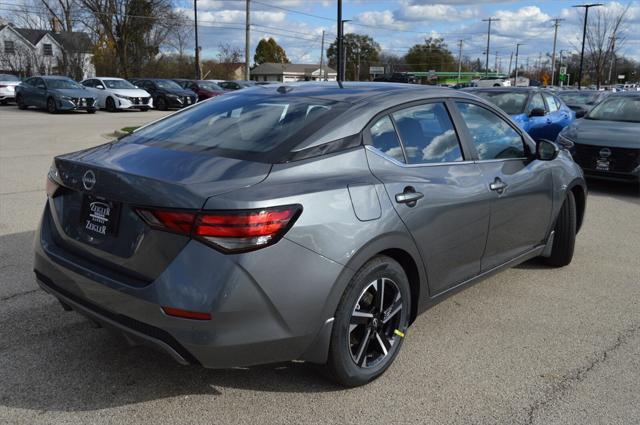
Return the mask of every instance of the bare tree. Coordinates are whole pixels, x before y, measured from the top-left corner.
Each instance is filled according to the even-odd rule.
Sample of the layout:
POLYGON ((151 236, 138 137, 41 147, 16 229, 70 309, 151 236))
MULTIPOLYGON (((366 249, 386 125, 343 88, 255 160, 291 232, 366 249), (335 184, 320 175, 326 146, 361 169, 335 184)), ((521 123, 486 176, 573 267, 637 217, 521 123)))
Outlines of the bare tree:
POLYGON ((604 78, 607 63, 613 58, 617 50, 621 49, 625 40, 621 35, 624 31, 624 25, 626 16, 631 4, 627 4, 626 6, 618 10, 612 8, 602 9, 596 9, 593 17, 589 19, 587 26, 586 39, 586 46, 588 62, 590 65, 592 75, 596 81, 596 85, 599 87, 604 78))

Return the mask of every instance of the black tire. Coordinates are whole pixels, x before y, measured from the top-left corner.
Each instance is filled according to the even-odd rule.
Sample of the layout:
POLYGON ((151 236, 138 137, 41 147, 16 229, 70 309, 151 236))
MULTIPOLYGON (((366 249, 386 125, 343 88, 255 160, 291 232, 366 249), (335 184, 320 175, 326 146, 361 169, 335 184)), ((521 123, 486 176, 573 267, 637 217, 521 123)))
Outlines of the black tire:
POLYGON ((17 105, 20 110, 26 110, 27 108, 27 106, 24 101, 22 97, 20 95, 16 97, 16 101, 17 105))
POLYGON ((560 267, 565 266, 571 263, 573 257, 575 244, 576 232, 576 206, 574 194, 569 190, 557 218, 554 228, 555 235, 554 236, 551 254, 545 261, 548 265, 555 267, 560 267))
POLYGON ((328 376, 337 383, 350 387, 360 386, 372 381, 384 373, 394 360, 401 348, 409 322, 411 305, 410 288, 407 276, 400 264, 387 256, 377 256, 366 263, 356 274, 348 285, 336 310, 330 344, 328 361, 324 368, 328 376), (382 293, 382 308, 377 296, 382 293), (369 314, 372 318, 362 317, 369 314))
POLYGON ((8 104, 8 101, 5 99, 1 100, 0 101, 0 105, 5 106, 8 104))
POLYGON ((96 113, 96 109, 88 109, 87 112, 89 114, 94 114, 96 113))
POLYGON ((140 108, 140 111, 142 112, 146 112, 150 109, 148 108, 140 108))
POLYGON ((116 112, 116 109, 115 102, 112 97, 108 97, 106 100, 105 105, 105 109, 109 112, 116 112))
POLYGON ((154 103, 155 104, 157 109, 162 111, 166 111, 168 109, 166 100, 162 97, 158 97, 154 103))
POLYGON ((58 111, 56 103, 54 98, 51 97, 47 99, 47 111, 52 114, 56 114, 58 111))

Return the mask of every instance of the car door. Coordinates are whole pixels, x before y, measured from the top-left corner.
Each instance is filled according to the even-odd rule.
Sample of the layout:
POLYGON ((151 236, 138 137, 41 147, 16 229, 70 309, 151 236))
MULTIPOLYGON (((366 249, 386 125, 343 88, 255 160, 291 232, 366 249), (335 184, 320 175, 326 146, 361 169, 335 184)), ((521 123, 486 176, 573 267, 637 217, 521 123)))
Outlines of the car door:
POLYGON ((45 81, 41 78, 37 77, 35 81, 35 85, 32 93, 31 100, 30 104, 32 104, 37 107, 42 108, 46 107, 47 99, 47 87, 45 81))
POLYGON ((475 151, 474 155, 485 179, 485 185, 491 190, 493 198, 488 238, 482 262, 482 272, 487 271, 539 246, 546 240, 551 217, 553 182, 551 170, 545 162, 532 159, 533 147, 507 118, 485 105, 469 101, 456 101, 457 108, 466 127, 461 131, 470 139, 475 151))
POLYGON ((97 101, 98 107, 102 108, 106 107, 106 99, 110 92, 104 82, 98 79, 91 79, 91 87, 88 87, 94 97, 97 101))
POLYGON ((490 206, 493 195, 486 185, 478 166, 468 158, 469 152, 461 143, 449 113, 446 102, 438 101, 403 107, 392 111, 375 120, 365 131, 367 155, 372 173, 382 181, 394 207, 418 246, 428 273, 430 296, 434 296, 475 276, 480 272, 481 259, 486 241, 490 215, 490 206))
POLYGON ((20 87, 19 92, 23 102, 29 106, 33 105, 32 99, 36 78, 34 77, 27 79, 19 85, 20 87))
POLYGON ((546 104, 547 105, 548 115, 550 122, 545 131, 543 138, 554 141, 561 130, 567 125, 566 123, 568 116, 560 109, 560 105, 557 103, 555 97, 551 93, 543 92, 543 96, 546 104))
POLYGON ((548 110, 541 93, 536 92, 531 95, 527 109, 527 113, 529 121, 528 132, 534 140, 542 138, 547 138, 546 135, 548 131, 548 127, 551 122, 551 118, 548 115, 548 110), (531 116, 533 109, 541 109, 545 111, 545 116, 531 116))

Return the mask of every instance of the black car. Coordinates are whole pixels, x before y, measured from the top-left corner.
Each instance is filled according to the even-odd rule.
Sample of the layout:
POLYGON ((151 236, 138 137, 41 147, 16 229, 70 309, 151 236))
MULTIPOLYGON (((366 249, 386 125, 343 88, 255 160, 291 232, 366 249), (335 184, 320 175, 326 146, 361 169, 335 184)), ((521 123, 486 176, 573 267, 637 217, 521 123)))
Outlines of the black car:
POLYGON ((565 90, 557 92, 557 94, 566 104, 570 108, 575 111, 578 118, 583 117, 587 112, 611 93, 606 91, 586 90, 565 90))
POLYGON ((174 80, 173 80, 185 89, 193 91, 198 97, 198 101, 202 101, 213 97, 221 95, 225 93, 224 89, 214 82, 206 80, 175 79, 174 80))
POLYGON ((404 73, 393 73, 393 74, 381 76, 374 79, 373 81, 378 82, 389 82, 406 83, 417 84, 419 83, 418 78, 410 74, 404 73))
POLYGON ((224 81, 217 84, 225 90, 239 90, 245 88, 252 87, 256 85, 256 81, 237 80, 233 80, 235 81, 224 81))
POLYGON ((41 76, 29 78, 16 87, 16 101, 20 109, 25 109, 31 106, 44 109, 51 113, 55 113, 63 111, 82 110, 92 113, 96 112, 97 107, 94 95, 84 87, 71 79, 67 77, 55 76, 41 76))
POLYGON ((583 168, 585 175, 597 178, 640 183, 640 93, 625 92, 612 94, 592 108, 584 118, 576 121, 559 134, 557 142, 570 149, 575 161, 583 168))
POLYGON ((197 95, 192 90, 184 89, 173 80, 165 79, 159 79, 148 78, 144 79, 138 79, 132 81, 136 86, 145 90, 153 97, 153 105, 160 110, 166 110, 170 108, 181 108, 192 105, 197 102, 197 95))

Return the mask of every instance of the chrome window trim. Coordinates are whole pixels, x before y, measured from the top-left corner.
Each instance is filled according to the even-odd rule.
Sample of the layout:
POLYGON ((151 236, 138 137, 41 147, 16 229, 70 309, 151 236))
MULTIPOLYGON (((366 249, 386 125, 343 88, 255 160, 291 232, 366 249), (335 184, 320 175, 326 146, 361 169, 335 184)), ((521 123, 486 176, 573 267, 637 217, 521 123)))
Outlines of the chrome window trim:
POLYGON ((463 164, 472 164, 476 161, 470 160, 458 161, 450 162, 428 163, 422 163, 408 164, 397 161, 396 159, 386 154, 375 147, 367 144, 364 148, 375 154, 391 162, 395 165, 405 168, 427 167, 442 166, 447 166, 463 164))

